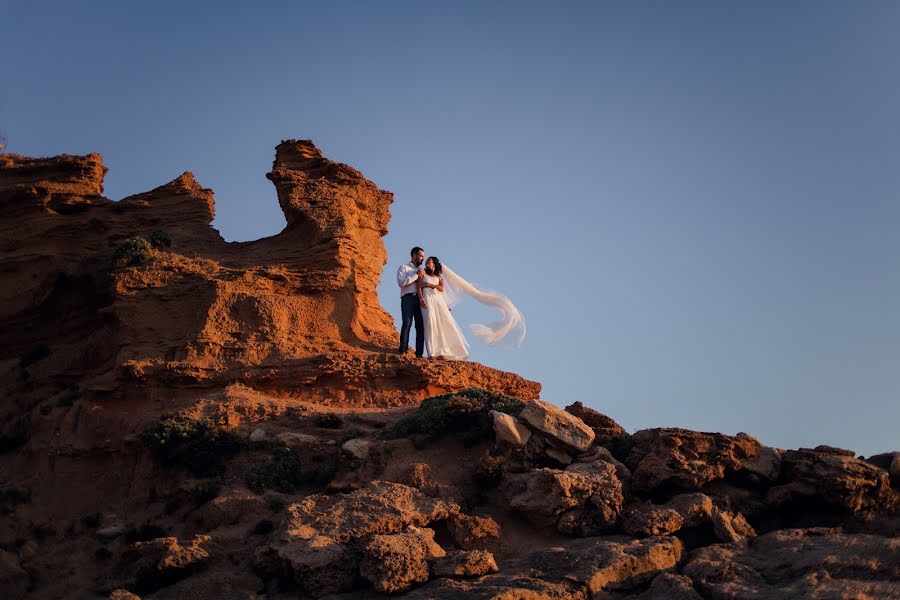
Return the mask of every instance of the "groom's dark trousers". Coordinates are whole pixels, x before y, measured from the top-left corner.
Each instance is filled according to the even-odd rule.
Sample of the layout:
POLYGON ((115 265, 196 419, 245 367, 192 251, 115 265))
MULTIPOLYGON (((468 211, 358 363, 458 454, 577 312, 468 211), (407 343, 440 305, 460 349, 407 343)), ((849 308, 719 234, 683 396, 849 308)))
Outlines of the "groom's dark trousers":
POLYGON ((401 296, 401 304, 402 324, 400 334, 400 344, 399 353, 405 354, 409 344, 410 331, 414 322, 416 331, 415 344, 417 357, 422 357, 424 350, 424 328, 422 311, 417 293, 409 293, 401 296))

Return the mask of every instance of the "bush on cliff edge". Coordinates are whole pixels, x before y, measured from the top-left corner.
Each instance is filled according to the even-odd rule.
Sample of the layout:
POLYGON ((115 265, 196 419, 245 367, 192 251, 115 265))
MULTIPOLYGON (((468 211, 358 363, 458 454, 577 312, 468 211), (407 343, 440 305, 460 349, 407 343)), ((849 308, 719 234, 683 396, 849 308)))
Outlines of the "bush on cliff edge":
POLYGON ((456 434, 466 445, 471 445, 479 441, 491 437, 492 426, 488 411, 494 410, 516 416, 523 409, 525 404, 521 399, 502 395, 480 388, 467 388, 461 391, 445 394, 428 398, 423 401, 414 413, 402 419, 386 429, 380 435, 380 439, 394 439, 413 436, 421 436, 424 441, 429 441, 444 433, 456 434))
POLYGON ((185 466, 194 476, 204 476, 223 472, 227 461, 243 448, 244 444, 238 436, 231 432, 218 426, 209 418, 192 419, 183 417, 168 417, 148 426, 140 437, 163 466, 185 466))

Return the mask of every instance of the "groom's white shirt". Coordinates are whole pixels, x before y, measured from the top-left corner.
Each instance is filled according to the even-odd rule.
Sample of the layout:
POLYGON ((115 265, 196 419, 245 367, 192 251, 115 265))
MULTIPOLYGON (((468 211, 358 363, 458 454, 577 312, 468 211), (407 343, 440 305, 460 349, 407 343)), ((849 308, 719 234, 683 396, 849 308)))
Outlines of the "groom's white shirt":
POLYGON ((397 280, 400 287, 400 292, 401 296, 411 293, 416 293, 416 283, 418 276, 418 269, 411 261, 400 266, 397 273, 397 280))

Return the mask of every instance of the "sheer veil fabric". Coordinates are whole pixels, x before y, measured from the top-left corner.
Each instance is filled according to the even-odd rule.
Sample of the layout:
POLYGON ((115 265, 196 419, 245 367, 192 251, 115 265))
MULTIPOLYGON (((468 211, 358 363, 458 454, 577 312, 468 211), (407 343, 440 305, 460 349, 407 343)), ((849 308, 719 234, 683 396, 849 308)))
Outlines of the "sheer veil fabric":
POLYGON ((469 295, 481 303, 498 309, 501 315, 499 320, 488 325, 482 324, 471 324, 470 328, 474 334, 488 344, 494 346, 499 345, 505 338, 510 346, 516 347, 520 346, 524 339, 526 332, 526 326, 524 318, 516 306, 504 295, 495 291, 480 289, 455 272, 443 263, 444 287, 444 293, 447 304, 451 307, 459 302, 465 295, 469 295))

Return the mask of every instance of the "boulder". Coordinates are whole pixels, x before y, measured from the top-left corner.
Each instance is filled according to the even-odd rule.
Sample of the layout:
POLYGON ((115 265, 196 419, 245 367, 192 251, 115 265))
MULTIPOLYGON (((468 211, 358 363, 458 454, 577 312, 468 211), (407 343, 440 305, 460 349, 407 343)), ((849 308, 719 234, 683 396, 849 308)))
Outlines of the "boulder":
POLYGON ((495 437, 498 443, 504 444, 515 447, 522 447, 526 445, 531 437, 531 431, 513 416, 505 413, 494 410, 490 410, 488 414, 491 418, 495 437))
POLYGON ((580 419, 595 432, 595 444, 604 444, 616 439, 624 437, 628 435, 626 431, 613 419, 589 407, 584 406, 579 400, 565 407, 565 411, 580 419))
POLYGON ((527 519, 539 526, 553 526, 562 532, 578 535, 593 535, 610 527, 618 519, 623 500, 621 483, 616 476, 614 467, 606 462, 578 463, 571 465, 564 470, 544 468, 518 474, 507 474, 501 487, 510 507, 519 512, 527 519))
POLYGON ((632 436, 634 444, 625 462, 632 472, 632 486, 635 491, 650 493, 659 489, 692 491, 697 490, 708 482, 719 479, 742 468, 744 461, 757 455, 761 446, 754 438, 745 434, 734 437, 716 433, 705 433, 676 428, 640 430, 632 436))
POLYGON ((462 550, 449 553, 444 557, 437 559, 432 568, 432 573, 435 577, 456 578, 476 577, 497 572, 498 568, 493 554, 484 550, 462 550))
POLYGON ((312 435, 293 432, 284 432, 275 436, 277 440, 281 441, 286 445, 292 447, 307 446, 320 443, 322 440, 316 436, 312 435))
POLYGON ((763 483, 767 483, 777 481, 780 475, 781 469, 781 451, 777 449, 766 446, 760 446, 757 454, 742 461, 742 472, 750 477, 754 482, 763 483))
POLYGON ((586 538, 570 541, 564 545, 546 548, 531 553, 504 567, 502 571, 482 576, 472 582, 462 579, 439 578, 407 594, 408 599, 438 599, 479 598, 501 600, 583 599, 597 597, 604 591, 635 587, 676 566, 681 558, 683 546, 676 537, 656 537, 625 542, 617 542, 602 538, 586 538))
POLYGON ((266 431, 262 428, 258 427, 250 434, 249 439, 252 442, 259 442, 264 441, 267 437, 266 431))
POLYGON ((667 535, 678 531, 684 527, 684 519, 678 512, 670 508, 665 508, 648 503, 631 506, 625 511, 622 523, 622 530, 632 536, 641 537, 667 535))
POLYGON ((371 445, 371 441, 360 438, 347 440, 342 446, 342 450, 347 454, 357 459, 364 460, 368 458, 371 445))
POLYGON ((598 461, 607 462, 615 467, 617 476, 623 484, 623 489, 630 490, 632 474, 629 468, 623 463, 614 457, 608 449, 602 446, 595 445, 586 452, 577 456, 576 462, 583 463, 590 463, 598 461))
POLYGON ((222 526, 233 525, 243 521, 247 521, 259 516, 266 510, 262 500, 254 494, 248 491, 235 490, 223 495, 219 496, 205 503, 189 517, 190 522, 208 531, 222 526))
POLYGON ((900 539, 873 535, 844 533, 838 529, 814 528, 781 530, 727 544, 717 544, 694 550, 681 572, 692 579, 696 588, 704 598, 714 598, 718 600, 805 600, 811 598, 900 598, 900 539))
POLYGON ((748 537, 756 537, 756 532, 753 528, 740 513, 734 514, 730 512, 721 510, 717 507, 713 507, 711 518, 716 536, 721 540, 725 542, 733 542, 741 540, 748 537))
POLYGON ((460 513, 450 517, 447 522, 449 532, 455 544, 460 548, 468 550, 489 548, 500 539, 500 526, 492 517, 486 517, 465 515, 460 513))
POLYGON ((768 489, 765 498, 767 504, 775 506, 806 499, 827 504, 837 509, 851 512, 870 511, 893 512, 900 506, 900 494, 892 488, 888 473, 865 461, 854 457, 852 452, 822 446, 812 449, 789 450, 783 453, 781 481, 786 482, 768 489))
POLYGON ((207 535, 197 535, 188 544, 183 545, 174 537, 163 537, 144 542, 135 542, 125 549, 121 558, 121 569, 130 585, 124 586, 133 589, 139 594, 150 593, 191 575, 205 567, 210 558, 209 547, 212 539, 207 535))
POLYGON ((519 419, 524 422, 532 429, 539 432, 566 448, 576 452, 583 452, 591 446, 595 438, 595 432, 578 418, 563 410, 549 403, 536 399, 528 401, 519 415, 519 419))
POLYGON ((406 468, 401 474, 400 479, 400 483, 414 487, 430 497, 439 497, 445 488, 435 480, 434 475, 429 465, 425 463, 413 463, 406 468))
POLYGON ((313 538, 297 540, 283 545, 277 548, 277 555, 290 570, 295 581, 302 590, 314 597, 350 591, 353 587, 358 568, 358 560, 352 546, 337 542, 330 538, 317 536, 313 538))
POLYGON ((713 509, 713 503, 710 497, 701 493, 687 493, 676 495, 663 505, 678 512, 684 520, 684 527, 692 527, 700 524, 710 519, 713 509))
POLYGON ((388 534, 401 532, 409 525, 422 527, 436 520, 443 520, 460 511, 455 503, 429 497, 414 488, 401 484, 375 480, 365 487, 345 494, 314 494, 288 507, 289 517, 282 536, 284 540, 307 539, 319 535, 343 542, 358 539, 371 534, 388 534))
POLYGON ((434 540, 434 531, 426 528, 409 527, 407 531, 395 534, 372 536, 362 547, 363 558, 360 564, 360 574, 371 582, 378 592, 393 593, 405 591, 415 583, 425 582, 429 579, 430 565, 434 559, 445 556, 445 552, 434 540))
POLYGON ((709 520, 713 510, 713 504, 711 498, 702 493, 678 494, 665 504, 655 505, 649 502, 631 505, 625 512, 622 525, 623 532, 642 537, 647 536, 672 534, 684 528, 698 525, 709 520))
POLYGON ((662 573, 654 578, 650 586, 647 591, 635 597, 634 600, 703 600, 703 597, 694 589, 692 580, 686 576, 669 573, 662 573))

